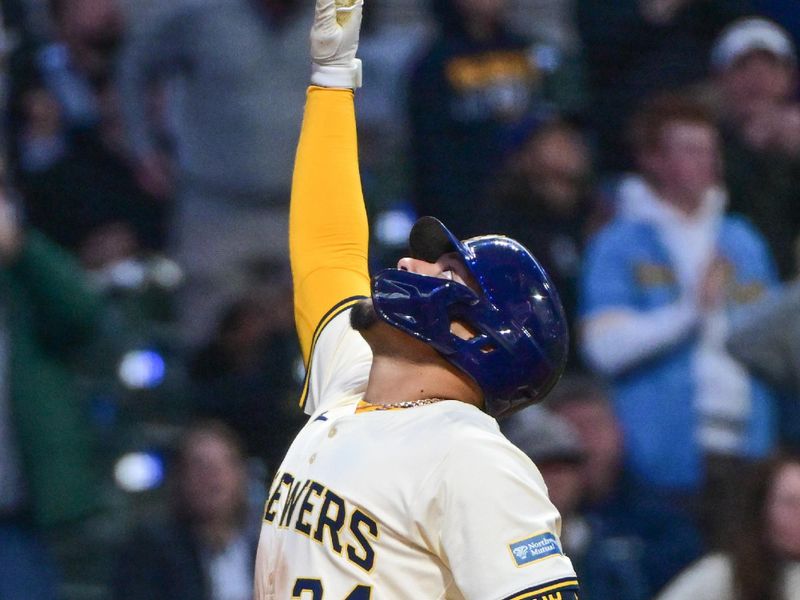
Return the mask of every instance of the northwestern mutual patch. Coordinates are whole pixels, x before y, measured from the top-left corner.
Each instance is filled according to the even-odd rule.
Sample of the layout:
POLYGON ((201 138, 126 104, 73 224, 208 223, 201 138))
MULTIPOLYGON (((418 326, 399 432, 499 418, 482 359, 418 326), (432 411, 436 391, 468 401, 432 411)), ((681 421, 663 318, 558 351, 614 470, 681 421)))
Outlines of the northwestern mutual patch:
POLYGON ((553 556, 562 554, 561 546, 557 537, 548 531, 523 540, 510 544, 509 548, 516 563, 519 567, 553 556))

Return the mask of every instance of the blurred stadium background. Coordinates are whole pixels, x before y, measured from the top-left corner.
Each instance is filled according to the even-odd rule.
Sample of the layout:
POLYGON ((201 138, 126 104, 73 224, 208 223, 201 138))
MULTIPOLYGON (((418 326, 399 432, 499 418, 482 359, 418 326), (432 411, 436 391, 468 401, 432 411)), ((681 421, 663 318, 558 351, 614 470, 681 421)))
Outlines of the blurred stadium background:
MULTIPOLYGON (((590 600, 646 600, 702 553, 731 547, 727 532, 744 505, 745 471, 763 482, 763 461, 800 445, 796 335, 800 306, 794 286, 800 255, 800 110, 795 45, 800 35, 800 10, 787 0, 387 0, 368 4, 361 44, 365 85, 357 97, 363 180, 370 218, 373 266, 387 265, 401 256, 415 216, 434 213, 465 237, 494 228, 523 240, 548 267, 565 304, 573 333, 570 366, 551 406, 509 427, 509 434, 540 465, 565 517, 565 536, 590 600), (662 265, 644 264, 628 295, 640 316, 689 298, 696 313, 674 313, 665 320, 692 322, 653 340, 645 333, 669 325, 655 317, 633 332, 602 332, 589 318, 619 289, 592 286, 625 268, 592 240, 627 214, 638 172, 657 193, 691 187, 699 176, 662 146, 662 130, 675 122, 711 128, 713 161, 698 202, 713 188, 724 196, 718 217, 743 214, 753 226, 752 248, 714 269, 718 258, 699 232, 690 259, 710 267, 691 285, 662 265), (670 449, 631 440, 674 435, 672 420, 699 421, 684 432, 704 466, 678 467, 670 449), (724 357, 700 373, 691 363, 659 363, 679 354, 724 357), (651 137, 631 145, 630 119, 649 113, 651 137), (653 390, 677 380, 697 383, 687 387, 663 402, 653 390), (632 350, 604 361, 609 338, 632 350), (607 429, 581 426, 590 405, 607 429), (760 409, 762 433, 754 442, 748 430, 760 409), (648 166, 653 155, 673 169, 648 166), (723 403, 704 403, 701 388, 723 403), (657 520, 670 530, 653 532, 657 520)), ((217 526, 251 550, 270 477, 304 418, 296 403, 305 373, 293 332, 286 235, 291 166, 309 71, 306 44, 313 3, 299 0, 3 0, 0 9, 0 141, 0 572, 0 599, 166 599, 245 600, 251 574, 213 569, 232 547, 210 543, 207 533, 217 526), (158 551, 181 545, 158 528, 164 522, 187 525, 187 560, 196 566, 157 564, 158 551), (185 499, 192 489, 219 490, 220 502, 197 507, 185 499), (244 475, 229 481, 213 469, 220 466, 244 475), (135 585, 154 571, 152 587, 135 585)))

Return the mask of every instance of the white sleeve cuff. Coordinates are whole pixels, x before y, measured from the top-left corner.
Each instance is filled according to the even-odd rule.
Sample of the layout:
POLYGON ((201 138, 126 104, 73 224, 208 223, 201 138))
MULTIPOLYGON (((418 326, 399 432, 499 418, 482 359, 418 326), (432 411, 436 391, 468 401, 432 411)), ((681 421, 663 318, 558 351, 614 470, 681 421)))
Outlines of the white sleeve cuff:
POLYGON ((351 65, 347 66, 338 66, 320 65, 312 62, 311 84, 322 87, 349 88, 356 89, 362 86, 362 67, 360 59, 353 59, 351 65))

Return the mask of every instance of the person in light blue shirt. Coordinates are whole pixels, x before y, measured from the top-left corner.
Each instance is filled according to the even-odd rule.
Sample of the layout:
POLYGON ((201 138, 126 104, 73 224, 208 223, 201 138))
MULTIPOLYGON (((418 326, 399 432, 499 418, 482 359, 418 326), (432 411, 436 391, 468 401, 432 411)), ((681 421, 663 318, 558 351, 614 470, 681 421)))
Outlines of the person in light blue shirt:
POLYGON ((638 482, 671 497, 696 501, 708 479, 710 464, 741 465, 768 455, 776 445, 775 399, 767 387, 749 374, 724 348, 727 332, 742 310, 778 282, 772 259, 761 235, 742 218, 726 215, 727 193, 719 184, 721 163, 717 128, 704 108, 686 97, 667 95, 651 100, 633 121, 632 138, 641 174, 627 176, 620 182, 618 215, 589 245, 581 283, 581 340, 588 364, 612 380, 614 406, 625 434, 627 467, 638 482))

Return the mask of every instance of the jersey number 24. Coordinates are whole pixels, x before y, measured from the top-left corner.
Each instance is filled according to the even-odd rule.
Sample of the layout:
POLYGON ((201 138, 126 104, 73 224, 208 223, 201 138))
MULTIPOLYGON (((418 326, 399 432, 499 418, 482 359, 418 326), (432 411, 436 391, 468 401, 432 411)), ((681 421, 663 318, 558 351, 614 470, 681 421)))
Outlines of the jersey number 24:
MULTIPOLYGON (((323 587, 320 579, 298 578, 295 583, 293 590, 293 599, 299 599, 306 600, 309 598, 303 596, 303 592, 311 592, 310 600, 323 600, 323 587)), ((371 588, 363 585, 357 585, 346 597, 344 600, 370 600, 371 594, 371 588)))

